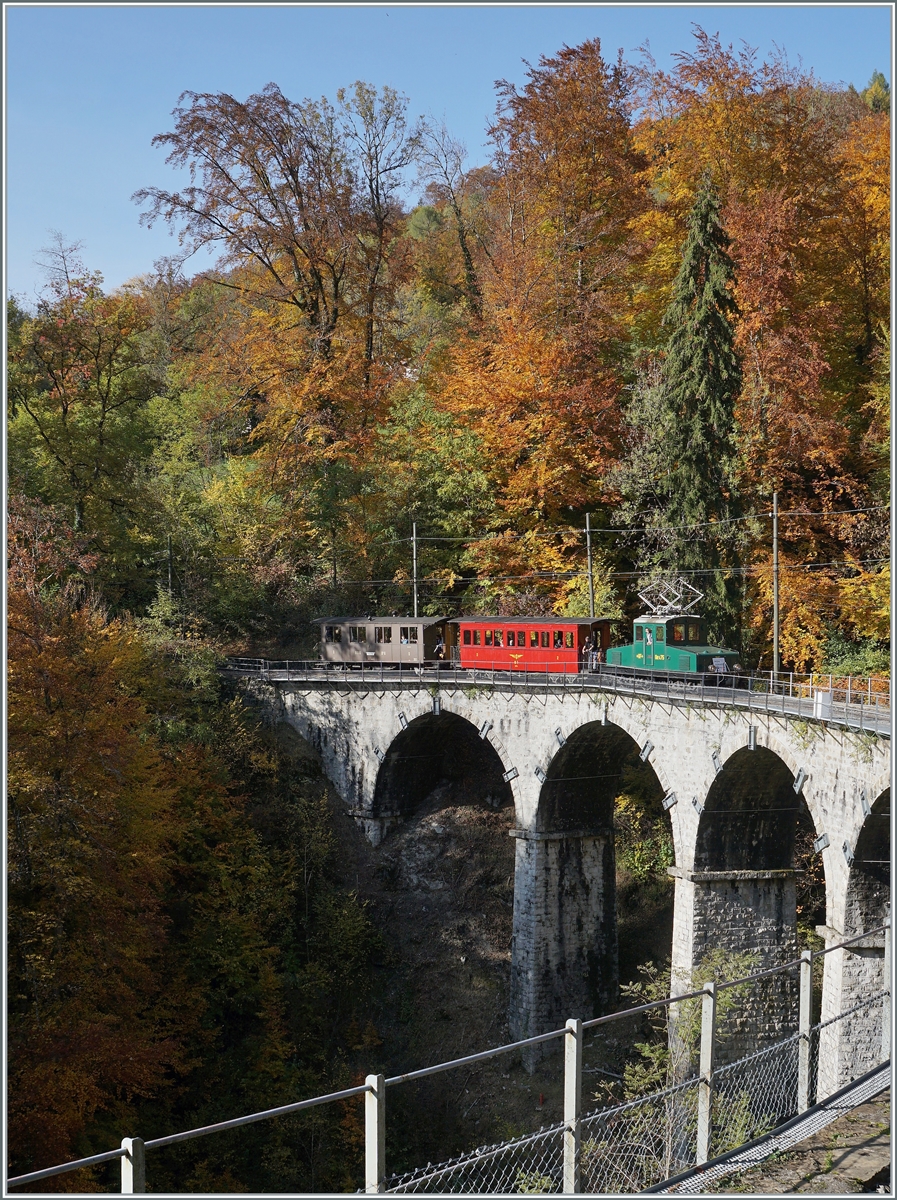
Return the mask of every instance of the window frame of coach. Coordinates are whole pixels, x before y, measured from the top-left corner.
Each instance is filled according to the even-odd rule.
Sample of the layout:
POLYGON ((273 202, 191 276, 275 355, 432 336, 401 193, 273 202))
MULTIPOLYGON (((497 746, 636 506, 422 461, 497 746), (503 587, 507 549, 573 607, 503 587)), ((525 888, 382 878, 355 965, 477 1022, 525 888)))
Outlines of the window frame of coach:
POLYGON ((611 620, 607 618, 524 617, 520 618, 478 616, 455 618, 447 621, 453 660, 464 669, 526 670, 565 673, 577 673, 589 666, 585 661, 585 646, 590 636, 595 635, 599 648, 606 653, 611 640, 611 620))
POLYGON ((436 663, 436 644, 444 637, 445 617, 428 617, 390 616, 375 617, 317 618, 310 623, 319 627, 318 656, 322 661, 352 664, 374 663, 419 665, 425 663, 436 663))

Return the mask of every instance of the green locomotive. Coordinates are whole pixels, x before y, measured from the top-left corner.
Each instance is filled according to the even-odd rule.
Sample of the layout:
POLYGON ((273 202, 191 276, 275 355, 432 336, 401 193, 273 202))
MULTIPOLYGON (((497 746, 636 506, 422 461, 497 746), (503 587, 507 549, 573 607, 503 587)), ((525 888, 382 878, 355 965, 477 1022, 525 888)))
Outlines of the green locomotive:
POLYGON ((691 611, 702 597, 701 593, 680 579, 670 584, 656 584, 638 595, 651 611, 635 620, 632 644, 607 649, 607 666, 660 672, 692 673, 727 675, 740 672, 738 652, 707 644, 704 619, 691 611))

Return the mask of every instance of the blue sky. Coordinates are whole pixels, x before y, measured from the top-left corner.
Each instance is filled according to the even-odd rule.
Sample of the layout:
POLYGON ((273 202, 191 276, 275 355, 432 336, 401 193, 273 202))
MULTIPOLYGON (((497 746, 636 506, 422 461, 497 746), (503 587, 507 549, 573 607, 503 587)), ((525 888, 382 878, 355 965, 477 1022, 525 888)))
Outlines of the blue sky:
POLYGON ((621 47, 630 59, 647 39, 659 65, 669 65, 673 52, 691 49, 693 22, 737 45, 743 39, 767 55, 776 44, 826 82, 865 86, 876 68, 891 79, 891 7, 885 4, 655 5, 287 5, 13 5, 6 5, 6 289, 30 303, 43 278, 34 262, 56 229, 69 241, 81 241, 87 266, 102 271, 109 289, 151 268, 156 258, 174 252, 175 242, 163 227, 142 229, 130 194, 143 185, 171 186, 176 178, 150 139, 172 127, 171 113, 182 90, 230 92, 241 99, 274 80, 290 98, 329 96, 360 78, 378 86, 389 84, 409 96, 411 114, 433 113, 466 143, 473 163, 486 160, 485 125, 494 108, 494 82, 502 77, 521 84, 529 62, 598 35, 609 58, 621 47))

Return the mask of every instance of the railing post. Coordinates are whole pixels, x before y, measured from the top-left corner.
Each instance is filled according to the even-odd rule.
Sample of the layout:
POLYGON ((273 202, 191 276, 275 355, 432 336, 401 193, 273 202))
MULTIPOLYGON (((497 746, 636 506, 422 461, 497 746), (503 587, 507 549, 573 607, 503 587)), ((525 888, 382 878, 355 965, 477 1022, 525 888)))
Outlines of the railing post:
POLYGON ((699 1069, 697 1142, 696 1163, 700 1165, 708 1161, 709 1157, 712 1123, 712 1098, 716 1005, 716 986, 714 982, 705 984, 702 1002, 700 1055, 699 1069))
POLYGON ((144 1141, 140 1138, 123 1138, 121 1146, 125 1153, 121 1158, 121 1194, 144 1194, 146 1189, 145 1153, 144 1141))
POLYGON ((384 1191, 385 1181, 385 1104, 386 1090, 385 1075, 367 1075, 365 1083, 368 1090, 365 1095, 365 1193, 380 1193, 384 1191))
POLYGON ((798 1097, 797 1112, 803 1114, 810 1106, 810 1074, 811 1054, 810 1033, 812 1022, 812 964, 813 956, 811 950, 805 950, 801 952, 799 1003, 799 1050, 798 1073, 798 1097))
POLYGON ((582 1068, 582 1020, 570 1018, 566 1023, 564 1081, 564 1145, 563 1194, 575 1194, 581 1191, 580 1171, 582 1068))
POLYGON ((884 989, 888 989, 888 994, 883 997, 882 1029, 881 1046, 881 1061, 886 1062, 890 1056, 891 998, 890 994, 891 978, 891 924, 888 918, 884 932, 884 975, 883 979, 884 989))

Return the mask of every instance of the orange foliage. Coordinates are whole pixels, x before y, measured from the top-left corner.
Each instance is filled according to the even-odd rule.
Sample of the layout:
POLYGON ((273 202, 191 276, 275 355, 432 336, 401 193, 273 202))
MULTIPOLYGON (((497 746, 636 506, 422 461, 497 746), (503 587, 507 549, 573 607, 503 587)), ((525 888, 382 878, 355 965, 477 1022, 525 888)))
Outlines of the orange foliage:
POLYGON ((482 448, 482 464, 490 479, 504 533, 470 547, 466 560, 483 576, 532 576, 533 572, 569 570, 566 549, 577 537, 545 538, 538 527, 569 526, 571 512, 597 502, 611 463, 618 418, 617 385, 609 376, 589 377, 577 367, 573 352, 560 338, 551 338, 518 312, 508 311, 489 339, 464 342, 453 352, 449 369, 441 384, 440 402, 457 421, 476 433, 482 448))
POLYGON ((502 222, 493 227, 495 242, 489 257, 489 298, 494 310, 513 309, 558 326, 586 325, 592 344, 616 328, 633 250, 629 224, 647 201, 636 175, 643 163, 632 147, 629 124, 627 72, 621 62, 609 67, 602 58, 600 40, 592 39, 575 48, 564 47, 557 55, 529 68, 527 82, 520 91, 507 82, 499 82, 499 113, 490 133, 496 148, 493 205, 502 222))
POLYGON ((72 575, 90 564, 76 543, 60 535, 57 513, 22 503, 14 505, 10 521, 8 602, 10 954, 12 993, 9 998, 10 1138, 21 1158, 53 1163, 74 1154, 76 1136, 97 1109, 122 1108, 137 1096, 149 1096, 183 1057, 173 1029, 174 1008, 156 971, 167 933, 161 898, 167 876, 164 853, 170 830, 165 818, 173 795, 170 778, 153 741, 143 736, 146 715, 132 688, 141 653, 127 630, 80 597, 72 575))

